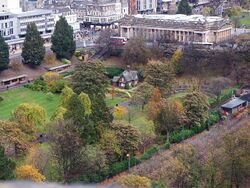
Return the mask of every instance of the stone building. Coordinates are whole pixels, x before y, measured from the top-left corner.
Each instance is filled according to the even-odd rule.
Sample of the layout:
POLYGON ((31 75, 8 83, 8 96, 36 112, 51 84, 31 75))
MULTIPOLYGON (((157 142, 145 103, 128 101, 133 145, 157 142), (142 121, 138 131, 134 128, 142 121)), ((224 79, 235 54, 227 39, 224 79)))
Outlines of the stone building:
POLYGON ((207 17, 200 15, 194 15, 188 16, 179 14, 173 15, 168 15, 156 14, 154 15, 141 15, 127 16, 120 20, 119 25, 119 32, 121 37, 131 38, 139 36, 143 36, 147 40, 152 41, 161 39, 165 39, 183 43, 207 44, 211 44, 226 40, 231 37, 231 33, 232 27, 229 20, 218 17, 213 16, 207 17))

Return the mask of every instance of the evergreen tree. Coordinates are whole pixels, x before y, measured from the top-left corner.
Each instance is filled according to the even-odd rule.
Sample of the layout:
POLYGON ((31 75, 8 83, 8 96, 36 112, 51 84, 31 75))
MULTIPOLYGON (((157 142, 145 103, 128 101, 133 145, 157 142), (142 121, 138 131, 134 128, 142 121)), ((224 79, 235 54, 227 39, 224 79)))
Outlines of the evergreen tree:
POLYGON ((5 41, 3 37, 0 34, 0 71, 8 68, 9 60, 9 49, 8 45, 5 41))
POLYGON ((10 159, 9 158, 5 156, 4 149, 1 145, 0 147, 0 180, 9 180, 14 178, 15 177, 14 173, 16 164, 15 163, 15 162, 10 159))
POLYGON ((189 4, 187 0, 181 0, 178 6, 178 9, 177 14, 181 14, 190 15, 192 14, 192 9, 189 4))
POLYGON ((73 30, 71 26, 69 25, 64 17, 60 17, 59 21, 57 21, 55 28, 55 30, 51 40, 52 40, 52 45, 51 49, 56 55, 58 59, 65 58, 70 59, 73 55, 75 51, 76 45, 75 47, 75 42, 73 36, 73 30))
POLYGON ((27 26, 27 32, 23 46, 22 53, 23 54, 21 54, 25 62, 32 66, 37 66, 41 64, 45 54, 45 51, 44 42, 38 30, 37 29, 37 25, 36 27, 35 23, 29 23, 27 26))

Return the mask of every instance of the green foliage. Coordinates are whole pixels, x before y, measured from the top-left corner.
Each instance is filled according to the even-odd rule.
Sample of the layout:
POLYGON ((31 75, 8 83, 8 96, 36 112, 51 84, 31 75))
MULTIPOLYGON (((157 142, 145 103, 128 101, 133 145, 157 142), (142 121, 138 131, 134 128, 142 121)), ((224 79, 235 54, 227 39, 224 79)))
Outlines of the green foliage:
POLYGON ((182 0, 179 2, 177 14, 181 14, 190 15, 192 14, 192 9, 189 4, 187 0, 182 0))
POLYGON ((115 76, 119 76, 123 71, 124 70, 118 67, 113 66, 111 67, 106 67, 105 69, 105 73, 108 77, 109 78, 111 79, 115 76))
POLYGON ((64 64, 71 64, 71 61, 67 59, 64 58, 60 61, 64 64))
POLYGON ((16 165, 14 161, 13 161, 9 158, 5 156, 4 149, 1 145, 0 148, 0 180, 9 180, 14 179, 15 175, 14 170, 15 172, 15 167, 16 165))
POLYGON ((4 99, 1 95, 0 97, 0 101, 1 103, 4 99))
POLYGON ((166 141, 163 146, 163 150, 164 149, 166 150, 170 148, 170 142, 168 141, 166 141))
POLYGON ((174 131, 170 136, 170 143, 178 143, 185 139, 186 139, 193 136, 194 134, 195 136, 195 132, 192 130, 184 129, 180 131, 174 131))
POLYGON ((61 103, 63 107, 67 107, 69 99, 73 96, 74 92, 70 87, 66 86, 65 86, 61 93, 60 97, 61 99, 61 103))
POLYGON ((8 68, 9 62, 9 48, 8 44, 7 44, 1 34, 0 36, 0 53, 1 51, 0 56, 0 71, 8 68))
POLYGON ((79 96, 79 98, 83 104, 85 109, 85 115, 90 115, 92 111, 91 106, 92 108, 92 104, 91 101, 89 97, 86 93, 81 92, 79 96))
POLYGON ((149 159, 154 155, 160 150, 160 147, 159 146, 155 144, 156 145, 152 145, 140 158, 140 160, 144 161, 142 160, 148 160, 149 159))
POLYGON ((46 92, 48 91, 48 87, 44 80, 40 79, 36 79, 33 83, 27 84, 23 87, 25 87, 30 89, 34 91, 41 91, 46 92))
POLYGON ((22 54, 21 54, 25 62, 32 66, 37 66, 41 64, 43 60, 45 53, 45 51, 44 42, 37 29, 37 27, 35 23, 29 23, 27 26, 27 31, 24 43, 23 45, 22 54))
POLYGON ((57 108, 57 109, 54 113, 51 118, 52 121, 59 120, 63 120, 64 116, 65 112, 66 114, 67 109, 63 107, 61 107, 57 108))
POLYGON ((46 97, 48 101, 52 101, 54 97, 53 93, 49 92, 46 94, 46 97))
POLYGON ((54 81, 53 81, 50 86, 49 90, 53 93, 54 93, 58 94, 62 92, 62 91, 65 87, 66 85, 66 81, 62 79, 54 81))
POLYGON ((59 21, 57 21, 54 32, 51 39, 52 43, 52 48, 51 46, 52 51, 56 54, 57 58, 60 59, 65 58, 70 59, 73 55, 75 51, 76 45, 75 47, 75 42, 73 36, 73 28, 69 25, 64 17, 60 17, 59 21))
POLYGON ((186 110, 187 113, 186 114, 188 118, 191 125, 194 126, 200 126, 206 121, 208 116, 208 112, 209 106, 207 96, 202 93, 199 91, 192 91, 185 96, 184 101, 184 106, 186 110))

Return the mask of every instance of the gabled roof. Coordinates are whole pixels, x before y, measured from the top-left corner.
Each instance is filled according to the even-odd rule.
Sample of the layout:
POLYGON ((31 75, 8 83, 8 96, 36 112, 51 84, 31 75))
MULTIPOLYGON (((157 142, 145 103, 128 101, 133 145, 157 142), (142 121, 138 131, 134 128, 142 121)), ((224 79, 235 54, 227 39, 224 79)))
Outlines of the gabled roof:
POLYGON ((125 70, 122 74, 122 75, 124 78, 126 82, 133 81, 134 80, 138 80, 138 71, 125 70))
POLYGON ((247 102, 246 100, 243 100, 239 98, 234 98, 236 99, 233 99, 227 103, 221 106, 223 108, 233 109, 234 108, 243 104, 247 102))

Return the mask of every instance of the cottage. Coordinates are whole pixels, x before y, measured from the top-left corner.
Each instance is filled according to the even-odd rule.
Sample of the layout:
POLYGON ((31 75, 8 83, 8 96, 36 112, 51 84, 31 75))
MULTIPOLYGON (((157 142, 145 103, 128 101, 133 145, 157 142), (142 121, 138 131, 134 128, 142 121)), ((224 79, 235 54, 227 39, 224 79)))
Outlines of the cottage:
POLYGON ((235 98, 231 100, 225 104, 221 106, 222 110, 227 114, 231 114, 233 115, 241 111, 247 107, 248 105, 248 101, 246 100, 244 100, 240 98, 235 98))
POLYGON ((133 87, 137 85, 138 83, 138 73, 139 72, 130 70, 126 70, 119 76, 114 76, 112 80, 113 87, 114 86, 116 86, 122 88, 129 87, 133 87))

